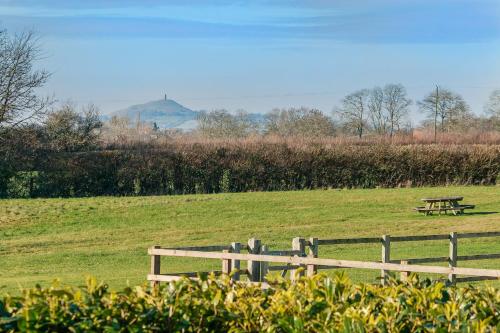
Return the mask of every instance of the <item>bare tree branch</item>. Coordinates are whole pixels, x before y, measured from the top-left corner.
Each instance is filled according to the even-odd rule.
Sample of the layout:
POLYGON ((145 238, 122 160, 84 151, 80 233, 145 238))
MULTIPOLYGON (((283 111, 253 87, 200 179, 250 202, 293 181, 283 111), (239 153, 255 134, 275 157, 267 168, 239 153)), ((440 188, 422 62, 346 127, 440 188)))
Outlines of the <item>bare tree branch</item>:
POLYGON ((376 87, 371 90, 368 102, 368 107, 373 128, 378 134, 387 134, 387 123, 388 121, 384 111, 383 105, 384 101, 384 91, 380 87, 376 87))
POLYGON ((257 124, 245 111, 239 110, 235 115, 231 114, 226 110, 214 110, 209 112, 202 112, 197 116, 198 130, 202 136, 213 138, 232 138, 245 137, 257 131, 257 124))
POLYGON ((301 107, 302 108, 275 109, 266 115, 266 119, 265 132, 268 134, 273 134, 281 136, 319 137, 323 137, 332 136, 334 133, 334 125, 331 118, 323 114, 320 110, 301 107))
POLYGON ((429 119, 433 119, 436 112, 436 101, 437 103, 437 113, 440 125, 441 132, 449 131, 455 128, 465 120, 472 117, 469 106, 465 101, 462 96, 449 90, 440 88, 438 94, 434 91, 430 93, 422 100, 418 102, 418 105, 421 110, 426 113, 429 119))
POLYGON ((485 110, 487 114, 494 118, 496 118, 500 119, 500 89, 498 90, 494 90, 490 95, 487 103, 485 106, 485 110))
POLYGON ((26 32, 10 37, 5 32, 1 32, 0 37, 0 128, 20 126, 20 125, 33 120, 38 120, 44 115, 48 108, 52 103, 52 99, 39 97, 35 92, 36 89, 42 87, 47 81, 51 74, 44 70, 37 70, 33 68, 34 63, 40 58, 40 51, 37 38, 33 32, 26 32))
POLYGON ((355 131, 358 137, 361 138, 365 131, 367 126, 368 106, 368 98, 370 93, 368 89, 363 89, 350 94, 345 97, 342 101, 342 107, 336 111, 344 122, 347 127, 355 131))
POLYGON ((408 113, 408 108, 412 102, 407 96, 407 92, 403 85, 399 84, 389 84, 384 87, 383 96, 383 104, 386 111, 390 136, 392 137, 395 131, 399 129, 404 118, 408 113))

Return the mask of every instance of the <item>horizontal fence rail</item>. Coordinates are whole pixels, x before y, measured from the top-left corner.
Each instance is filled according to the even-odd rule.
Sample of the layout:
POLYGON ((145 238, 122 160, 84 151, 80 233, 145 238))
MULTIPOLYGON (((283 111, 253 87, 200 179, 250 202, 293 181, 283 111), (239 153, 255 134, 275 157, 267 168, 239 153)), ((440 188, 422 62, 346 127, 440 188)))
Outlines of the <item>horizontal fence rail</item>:
POLYGON ((380 270, 382 283, 386 282, 389 271, 401 272, 401 280, 406 279, 409 272, 439 274, 448 275, 447 283, 467 282, 500 279, 500 270, 475 268, 457 267, 457 261, 496 259, 500 259, 500 254, 482 254, 458 256, 458 238, 499 237, 500 232, 485 232, 483 233, 452 233, 445 235, 393 236, 386 235, 377 237, 333 239, 303 238, 297 237, 292 240, 292 250, 271 250, 259 240, 253 238, 249 240, 247 244, 235 243, 228 245, 179 247, 175 248, 163 248, 156 246, 149 249, 148 253, 151 257, 151 271, 147 278, 155 285, 161 282, 175 281, 183 277, 195 278, 200 274, 209 272, 195 272, 160 274, 160 256, 173 257, 189 257, 194 258, 217 259, 222 261, 222 270, 210 271, 216 275, 231 274, 232 280, 239 280, 241 275, 247 275, 249 282, 264 282, 267 273, 271 271, 282 271, 281 276, 285 277, 288 270, 292 280, 304 275, 313 276, 319 269, 346 268, 380 270), (366 261, 344 260, 329 258, 318 258, 319 245, 358 244, 377 243, 382 245, 382 256, 379 262, 366 261), (424 241, 431 240, 449 240, 449 256, 427 258, 391 259, 391 242, 424 241), (420 265, 424 263, 437 263, 446 261, 449 267, 420 265), (247 261, 247 269, 241 269, 241 261, 247 261), (282 265, 269 266, 269 263, 278 263, 282 265), (240 253, 244 249, 249 253, 240 253))
MULTIPOLYGON (((396 263, 413 264, 432 263, 447 262, 450 267, 457 267, 458 261, 482 260, 491 259, 496 259, 500 258, 500 253, 471 255, 458 256, 458 240, 463 239, 493 237, 500 237, 500 232, 495 231, 493 232, 467 233, 458 233, 426 235, 396 236, 384 235, 381 237, 355 238, 320 239, 316 242, 320 245, 359 244, 363 243, 382 244, 382 252, 381 263, 396 263), (395 260, 391 258, 391 243, 397 242, 432 241, 438 240, 449 240, 449 256, 445 257, 413 258, 395 260)), ((456 274, 450 273, 447 279, 449 283, 479 281, 491 278, 489 277, 475 277, 461 278, 457 281, 456 274)), ((381 280, 383 284, 387 280, 388 270, 381 270, 381 280)), ((408 273, 404 271, 401 275, 401 279, 405 279, 408 273)), ((310 241, 308 244, 312 246, 310 241)))
MULTIPOLYGON (((382 237, 369 237, 365 238, 349 238, 327 239, 319 239, 318 241, 319 245, 328 245, 347 244, 370 243, 379 243, 382 241, 382 237)), ((391 241, 394 242, 423 241, 436 240, 447 240, 451 237, 447 234, 436 234, 434 235, 427 235, 405 236, 391 236, 391 241)), ((469 238, 492 237, 496 237, 500 236, 500 232, 483 232, 479 233, 457 233, 458 238, 469 238)))
POLYGON ((332 245, 347 244, 351 244, 372 243, 380 243, 381 239, 382 238, 378 238, 373 237, 369 238, 357 238, 337 239, 319 239, 318 241, 318 245, 332 245))
MULTIPOLYGON (((219 251, 230 250, 233 248, 229 245, 212 245, 210 246, 199 246, 179 247, 172 248, 170 249, 184 250, 205 251, 219 251)), ((245 245, 241 245, 240 250, 245 250, 249 247, 245 245)))
MULTIPOLYGON (((223 253, 215 252, 191 251, 155 248, 150 248, 148 254, 155 256, 185 257, 215 259, 234 260, 250 260, 258 262, 276 262, 297 265, 311 265, 332 266, 342 268, 377 269, 405 272, 448 274, 470 275, 473 276, 500 278, 500 270, 469 268, 431 266, 400 264, 385 263, 344 260, 300 257, 292 256, 288 257, 284 256, 253 254, 223 253)), ((148 275, 148 280, 157 280, 159 274, 152 274, 148 275)))
POLYGON ((333 266, 343 268, 378 269, 384 269, 396 271, 402 271, 428 273, 434 273, 447 274, 451 273, 464 275, 481 276, 486 276, 500 278, 500 270, 484 269, 452 267, 428 266, 371 262, 317 258, 310 258, 290 256, 290 257, 283 256, 252 254, 224 253, 214 252, 192 251, 152 248, 147 252, 151 255, 178 257, 184 257, 235 260, 249 260, 263 262, 274 262, 285 263, 295 265, 305 265, 310 264, 314 265, 333 266))

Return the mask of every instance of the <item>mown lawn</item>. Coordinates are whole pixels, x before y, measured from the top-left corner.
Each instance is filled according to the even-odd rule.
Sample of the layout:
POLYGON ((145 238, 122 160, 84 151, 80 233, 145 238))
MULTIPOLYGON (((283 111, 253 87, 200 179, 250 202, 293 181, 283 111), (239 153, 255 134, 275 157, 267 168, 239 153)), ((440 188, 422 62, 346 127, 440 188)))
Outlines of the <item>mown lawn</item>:
MULTIPOLYGON (((107 197, 64 199, 0 200, 0 285, 4 286, 0 292, 17 290, 18 286, 29 287, 38 283, 46 285, 58 277, 65 283, 81 284, 86 275, 93 275, 106 281, 113 287, 142 283, 149 269, 148 247, 157 244, 165 247, 228 244, 233 241, 245 242, 252 237, 259 238, 273 249, 290 249, 292 238, 297 236, 326 238, 379 236, 383 234, 407 235, 461 232, 500 231, 500 187, 455 187, 396 189, 340 190, 143 197, 107 197), (464 216, 423 216, 411 211, 423 196, 463 195, 466 203, 476 204, 476 209, 464 216)), ((345 245, 320 248, 320 257, 351 259, 380 260, 380 247, 376 245, 345 245)), ((440 256, 446 256, 448 252, 447 241, 419 243, 397 243, 393 249, 393 258, 440 256)), ((459 241, 459 254, 500 253, 500 242, 498 237, 459 241)), ((191 259, 172 259, 161 263, 167 271, 174 272, 211 268, 219 269, 220 262, 191 259)), ((458 263, 468 267, 500 268, 500 259, 477 262, 458 263)), ((355 280, 374 281, 378 272, 351 272, 355 280)))

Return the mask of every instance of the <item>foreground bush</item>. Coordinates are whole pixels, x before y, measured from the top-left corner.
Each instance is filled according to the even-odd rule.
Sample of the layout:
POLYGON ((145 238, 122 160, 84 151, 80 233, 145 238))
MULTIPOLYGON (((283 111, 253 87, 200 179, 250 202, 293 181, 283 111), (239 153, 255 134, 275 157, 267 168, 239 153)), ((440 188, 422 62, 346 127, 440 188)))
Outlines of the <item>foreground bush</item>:
POLYGON ((252 143, 238 144, 223 143, 215 144, 207 143, 173 144, 163 146, 159 149, 135 149, 71 153, 40 152, 27 162, 15 158, 11 164, 0 165, 0 197, 58 197, 112 195, 150 195, 291 190, 337 188, 361 188, 409 186, 468 185, 494 185, 500 172, 500 146, 391 146, 383 145, 359 146, 315 144, 295 145, 257 141, 252 143))
POLYGON ((263 332, 337 332, 496 332, 500 327, 500 291, 490 287, 474 287, 448 288, 441 283, 419 282, 414 276, 409 284, 393 284, 384 287, 366 284, 354 285, 342 274, 331 279, 321 276, 310 279, 305 278, 294 284, 283 280, 274 281, 272 289, 263 290, 256 286, 233 285, 228 279, 203 278, 196 282, 185 279, 153 291, 145 287, 127 288, 119 292, 109 291, 105 284, 99 284, 93 279, 89 279, 86 286, 81 288, 61 287, 56 284, 50 288, 37 288, 24 290, 21 297, 4 297, 0 304, 0 331, 14 332, 18 331, 125 332, 263 332))

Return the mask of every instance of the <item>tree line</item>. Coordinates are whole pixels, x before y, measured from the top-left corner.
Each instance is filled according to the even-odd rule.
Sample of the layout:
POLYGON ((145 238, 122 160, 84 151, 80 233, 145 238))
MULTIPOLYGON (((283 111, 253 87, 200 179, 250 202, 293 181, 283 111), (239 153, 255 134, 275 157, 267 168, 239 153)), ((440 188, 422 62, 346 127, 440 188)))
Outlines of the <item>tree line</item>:
POLYGON ((414 103, 425 118, 420 127, 430 129, 439 133, 462 132, 471 128, 486 131, 500 131, 500 89, 492 92, 486 105, 484 115, 477 116, 471 111, 470 107, 461 95, 448 89, 438 87, 416 102, 412 101, 408 96, 406 89, 402 84, 388 84, 383 87, 375 87, 371 89, 362 89, 346 95, 338 106, 334 107, 330 116, 317 109, 304 107, 299 108, 275 109, 264 116, 264 121, 260 122, 252 119, 243 111, 233 114, 226 110, 217 110, 201 113, 198 118, 198 133, 205 137, 216 138, 226 137, 231 138, 246 137, 253 134, 269 134, 283 136, 325 137, 339 135, 354 135, 360 138, 368 134, 385 136, 392 138, 395 134, 408 133, 414 128, 409 117, 410 106, 414 103))
MULTIPOLYGON (((441 133, 460 132, 473 128, 483 131, 500 131, 500 89, 492 92, 486 105, 484 116, 477 116, 472 113, 470 107, 460 94, 444 88, 436 87, 420 100, 415 102, 409 98, 406 88, 401 84, 392 84, 359 90, 345 96, 330 114, 308 107, 274 109, 263 116, 263 120, 256 119, 244 111, 230 112, 225 109, 199 113, 196 130, 192 134, 207 138, 241 138, 257 135, 270 135, 286 137, 304 137, 319 138, 337 136, 354 136, 379 135, 391 138, 395 135, 409 133, 414 128, 409 118, 410 106, 415 105, 426 118, 421 127, 441 133)), ((73 151, 95 149, 100 143, 138 141, 169 137, 170 132, 161 130, 154 124, 134 124, 129 120, 116 117, 105 123, 100 120, 98 109, 94 104, 81 108, 70 103, 56 104, 54 98, 40 96, 35 92, 47 83, 51 74, 34 66, 41 55, 41 49, 35 34, 31 32, 12 35, 0 30, 0 140, 4 141, 9 137, 17 137, 24 131, 23 135, 42 138, 42 142, 57 150, 73 151)))

